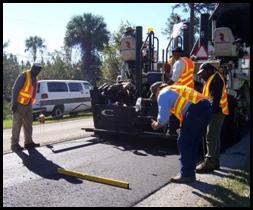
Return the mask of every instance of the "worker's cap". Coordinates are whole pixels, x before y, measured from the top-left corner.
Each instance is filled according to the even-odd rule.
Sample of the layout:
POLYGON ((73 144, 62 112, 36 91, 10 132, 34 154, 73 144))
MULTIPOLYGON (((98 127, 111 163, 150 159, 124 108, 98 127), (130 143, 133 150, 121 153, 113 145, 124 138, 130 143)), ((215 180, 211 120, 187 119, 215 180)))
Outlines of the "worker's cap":
POLYGON ((42 66, 40 63, 34 63, 32 67, 36 68, 40 68, 41 70, 42 66))
POLYGON ((41 64, 39 63, 34 63, 31 69, 31 73, 35 76, 37 76, 40 72, 42 68, 41 64))
POLYGON ((176 47, 172 49, 172 53, 175 52, 179 52, 183 53, 183 51, 181 47, 176 47))
POLYGON ((204 71, 209 71, 215 69, 216 69, 213 65, 208 62, 204 62, 206 63, 201 64, 198 73, 197 71, 197 75, 199 75, 204 71))
POLYGON ((162 86, 164 86, 162 85, 166 83, 160 82, 156 82, 154 83, 150 86, 150 88, 151 94, 150 99, 153 100, 155 96, 157 89, 158 88, 162 86))

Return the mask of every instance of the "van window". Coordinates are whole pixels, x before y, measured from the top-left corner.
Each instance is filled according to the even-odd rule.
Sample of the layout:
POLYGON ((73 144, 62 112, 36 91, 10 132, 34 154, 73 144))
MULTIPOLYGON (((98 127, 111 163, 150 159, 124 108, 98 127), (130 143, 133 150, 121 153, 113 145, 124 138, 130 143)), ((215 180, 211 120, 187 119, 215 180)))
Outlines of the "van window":
POLYGON ((49 82, 47 83, 48 87, 48 91, 51 92, 68 92, 68 89, 66 83, 62 82, 49 82))
POLYGON ((82 85, 79 83, 70 83, 68 84, 70 91, 77 92, 83 91, 82 85))

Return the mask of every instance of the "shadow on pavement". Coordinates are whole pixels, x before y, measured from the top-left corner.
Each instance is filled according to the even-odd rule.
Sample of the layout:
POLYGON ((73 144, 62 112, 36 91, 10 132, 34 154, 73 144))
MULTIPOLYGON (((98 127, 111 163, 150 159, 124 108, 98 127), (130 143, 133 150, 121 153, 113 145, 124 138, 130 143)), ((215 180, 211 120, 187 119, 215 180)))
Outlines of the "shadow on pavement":
POLYGON ((38 150, 34 149, 30 149, 29 151, 28 149, 28 154, 22 151, 16 152, 17 155, 22 159, 24 166, 26 166, 29 170, 38 175, 44 178, 58 180, 62 178, 69 182, 75 184, 79 184, 83 181, 77 178, 62 175, 57 172, 57 168, 61 168, 62 167, 45 158, 38 150))
POLYGON ((107 144, 111 145, 115 148, 122 151, 129 151, 136 155, 143 156, 149 156, 147 155, 166 157, 172 155, 178 155, 177 144, 177 143, 176 139, 170 139, 148 138, 141 138, 137 136, 128 136, 116 135, 106 136, 101 137, 106 141, 100 142, 103 144, 107 144))
POLYGON ((103 143, 105 140, 102 141, 97 139, 91 139, 93 140, 89 140, 83 144, 75 146, 65 148, 56 150, 55 151, 54 146, 48 144, 48 145, 45 146, 50 149, 52 149, 50 150, 54 153, 58 153, 67 151, 80 148, 94 145, 95 144, 103 143), (88 142, 90 143, 87 143, 88 142))

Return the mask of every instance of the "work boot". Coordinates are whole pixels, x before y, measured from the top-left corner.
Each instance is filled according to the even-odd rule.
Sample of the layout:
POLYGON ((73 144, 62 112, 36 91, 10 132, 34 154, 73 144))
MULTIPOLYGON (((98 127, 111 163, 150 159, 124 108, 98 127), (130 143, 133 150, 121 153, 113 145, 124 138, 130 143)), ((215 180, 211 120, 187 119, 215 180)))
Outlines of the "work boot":
POLYGON ((219 163, 216 159, 212 158, 207 158, 203 161, 205 162, 203 162, 196 167, 196 173, 206 173, 211 172, 217 169, 219 169, 219 163))
POLYGON ((179 174, 179 175, 176 176, 171 178, 170 181, 174 183, 188 183, 193 182, 197 179, 196 178, 195 176, 183 177, 183 176, 179 174))
POLYGON ((11 150, 14 152, 23 151, 21 150, 25 149, 18 144, 13 144, 15 145, 11 145, 11 150))
POLYGON ((40 145, 41 144, 37 143, 31 142, 33 143, 25 144, 24 147, 26 149, 32 149, 36 147, 39 147, 40 145))

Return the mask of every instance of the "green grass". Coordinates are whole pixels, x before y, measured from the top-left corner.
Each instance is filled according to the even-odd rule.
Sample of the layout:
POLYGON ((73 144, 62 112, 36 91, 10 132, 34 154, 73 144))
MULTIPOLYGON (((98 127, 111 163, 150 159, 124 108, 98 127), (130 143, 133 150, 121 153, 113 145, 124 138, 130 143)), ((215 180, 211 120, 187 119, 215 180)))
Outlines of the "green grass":
POLYGON ((250 207, 250 161, 249 159, 243 168, 239 170, 239 169, 231 171, 228 176, 221 181, 216 184, 214 189, 209 192, 202 198, 198 201, 197 205, 203 207, 250 207))
POLYGON ((7 128, 11 128, 12 126, 12 119, 10 118, 6 118, 8 119, 3 119, 3 129, 7 128))
MULTIPOLYGON (((64 117, 58 120, 53 119, 51 116, 46 117, 45 124, 50 123, 54 123, 67 121, 74 120, 83 119, 92 117, 92 112, 79 112, 81 113, 77 113, 79 114, 75 116, 66 115, 62 116, 64 117)), ((11 128, 12 126, 12 120, 11 116, 7 117, 9 118, 3 119, 3 129, 11 128)), ((33 121, 33 125, 36 125, 41 124, 37 121, 39 120, 34 120, 36 121, 33 121)))

